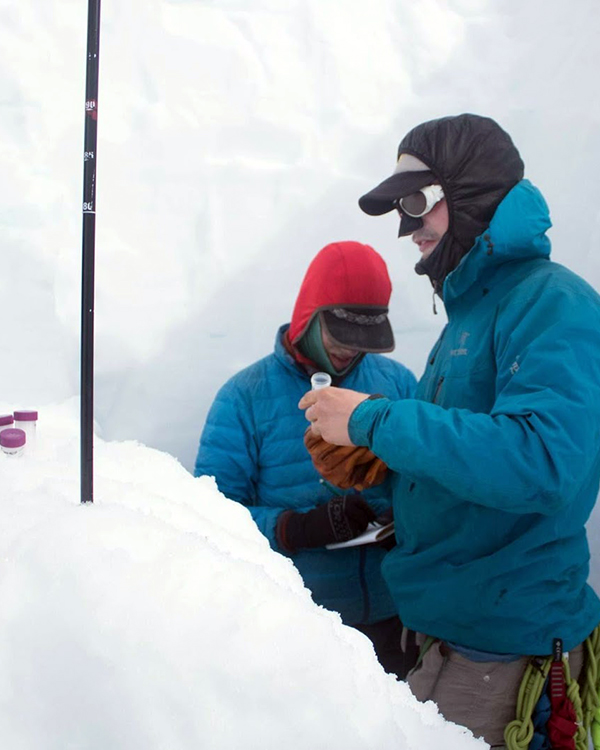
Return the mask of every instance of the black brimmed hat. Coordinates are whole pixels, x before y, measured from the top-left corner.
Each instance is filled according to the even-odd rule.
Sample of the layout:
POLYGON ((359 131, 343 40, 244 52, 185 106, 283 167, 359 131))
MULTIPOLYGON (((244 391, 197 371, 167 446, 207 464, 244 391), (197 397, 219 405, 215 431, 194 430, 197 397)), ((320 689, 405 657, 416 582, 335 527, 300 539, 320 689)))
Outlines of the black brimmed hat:
POLYGON ((393 210, 395 201, 418 191, 422 188, 432 184, 437 181, 435 176, 423 162, 410 154, 402 153, 399 158, 393 174, 359 199, 359 206, 366 213, 370 215, 382 215, 393 210))
POLYGON ((390 322, 388 318, 388 307, 369 306, 347 307, 336 306, 321 310, 321 320, 332 339, 337 343, 348 348, 363 352, 391 352, 395 346, 394 338, 390 322))

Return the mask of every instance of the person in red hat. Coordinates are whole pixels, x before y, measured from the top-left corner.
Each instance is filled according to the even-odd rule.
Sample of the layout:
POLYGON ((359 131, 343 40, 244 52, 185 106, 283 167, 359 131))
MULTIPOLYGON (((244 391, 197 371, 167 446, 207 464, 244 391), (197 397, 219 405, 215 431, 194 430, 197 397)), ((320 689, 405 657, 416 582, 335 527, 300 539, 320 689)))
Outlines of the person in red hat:
POLYGON ((353 488, 343 491, 322 480, 304 443, 306 424, 297 404, 315 372, 327 372, 337 387, 378 393, 395 400, 411 397, 417 382, 413 374, 400 363, 381 354, 394 350, 394 337, 387 313, 392 288, 385 260, 371 247, 354 241, 330 243, 317 254, 307 270, 294 307, 291 323, 278 328, 274 352, 236 374, 220 388, 203 427, 194 474, 214 476, 222 494, 246 506, 275 551, 291 557, 316 603, 339 613, 344 623, 363 631, 372 641, 381 665, 403 679, 409 666, 399 644, 403 628, 380 570, 387 549, 377 544, 328 549, 327 545, 349 541, 363 532, 369 523, 391 509, 391 495, 387 481, 358 493, 353 488))

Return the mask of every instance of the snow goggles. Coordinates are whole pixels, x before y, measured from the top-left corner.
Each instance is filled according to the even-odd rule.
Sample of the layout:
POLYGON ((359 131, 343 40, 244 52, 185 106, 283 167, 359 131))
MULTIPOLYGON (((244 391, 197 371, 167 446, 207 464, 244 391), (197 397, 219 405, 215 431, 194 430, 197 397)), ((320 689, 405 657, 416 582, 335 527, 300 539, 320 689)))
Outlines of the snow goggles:
POLYGON ((444 198, 444 193, 441 186, 436 184, 423 187, 418 191, 398 199, 394 202, 394 206, 399 213, 414 218, 419 218, 430 212, 438 202, 444 198))

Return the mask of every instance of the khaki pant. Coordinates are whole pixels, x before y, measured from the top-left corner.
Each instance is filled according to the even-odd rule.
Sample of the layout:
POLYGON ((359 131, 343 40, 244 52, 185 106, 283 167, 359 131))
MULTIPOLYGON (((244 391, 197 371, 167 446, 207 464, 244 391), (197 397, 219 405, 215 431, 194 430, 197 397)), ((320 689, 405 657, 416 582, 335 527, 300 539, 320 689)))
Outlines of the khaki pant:
MULTIPOLYGON (((436 641, 429 648, 420 664, 409 674, 407 681, 412 691, 419 701, 434 700, 445 719, 470 729, 476 737, 482 737, 494 748, 504 748, 504 727, 515 718, 518 692, 529 658, 522 657, 513 662, 474 662, 464 657, 441 642, 436 641)), ((581 644, 569 653, 569 663, 572 679, 578 679, 582 668, 583 648, 581 644)))

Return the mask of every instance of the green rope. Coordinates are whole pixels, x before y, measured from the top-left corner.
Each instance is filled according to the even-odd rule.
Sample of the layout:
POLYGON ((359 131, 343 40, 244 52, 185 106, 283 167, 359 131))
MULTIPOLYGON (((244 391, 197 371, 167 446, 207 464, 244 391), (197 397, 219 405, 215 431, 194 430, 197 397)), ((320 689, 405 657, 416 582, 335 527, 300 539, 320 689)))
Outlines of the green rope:
POLYGON ((596 712, 595 712, 591 726, 591 734, 594 750, 600 750, 600 707, 596 712))
POLYGON ((574 739, 576 750, 587 750, 587 740, 588 732, 582 720, 582 704, 579 683, 575 680, 571 678, 569 661, 563 657, 564 675, 567 688, 566 693, 567 697, 571 702, 575 711, 577 723, 577 727, 574 739))
POLYGON ((532 718, 533 711, 540 697, 550 668, 551 658, 540 661, 533 658, 527 665, 518 693, 516 712, 516 718, 505 727, 504 738, 507 750, 527 750, 533 737, 534 729, 532 718))
POLYGON ((590 732, 595 750, 600 750, 600 630, 600 626, 597 626, 585 642, 585 679, 581 692, 582 714, 581 712, 583 726, 586 733, 590 732))
POLYGON ((430 648, 433 644, 438 639, 432 636, 426 636, 426 637, 423 643, 420 647, 418 657, 414 668, 418 667, 421 663, 425 655, 430 648))
MULTIPOLYGON (((563 661, 567 694, 573 705, 577 716, 577 729, 575 737, 576 750, 588 750, 587 738, 590 731, 595 750, 600 750, 600 626, 598 626, 584 642, 584 673, 580 681, 582 685, 581 692, 578 682, 571 678, 568 659, 563 656, 563 661)), ((507 750, 527 750, 532 739, 534 730, 532 718, 533 712, 542 692, 552 661, 552 656, 541 660, 532 658, 526 668, 519 690, 516 709, 516 718, 507 725, 504 732, 504 737, 507 750)))

